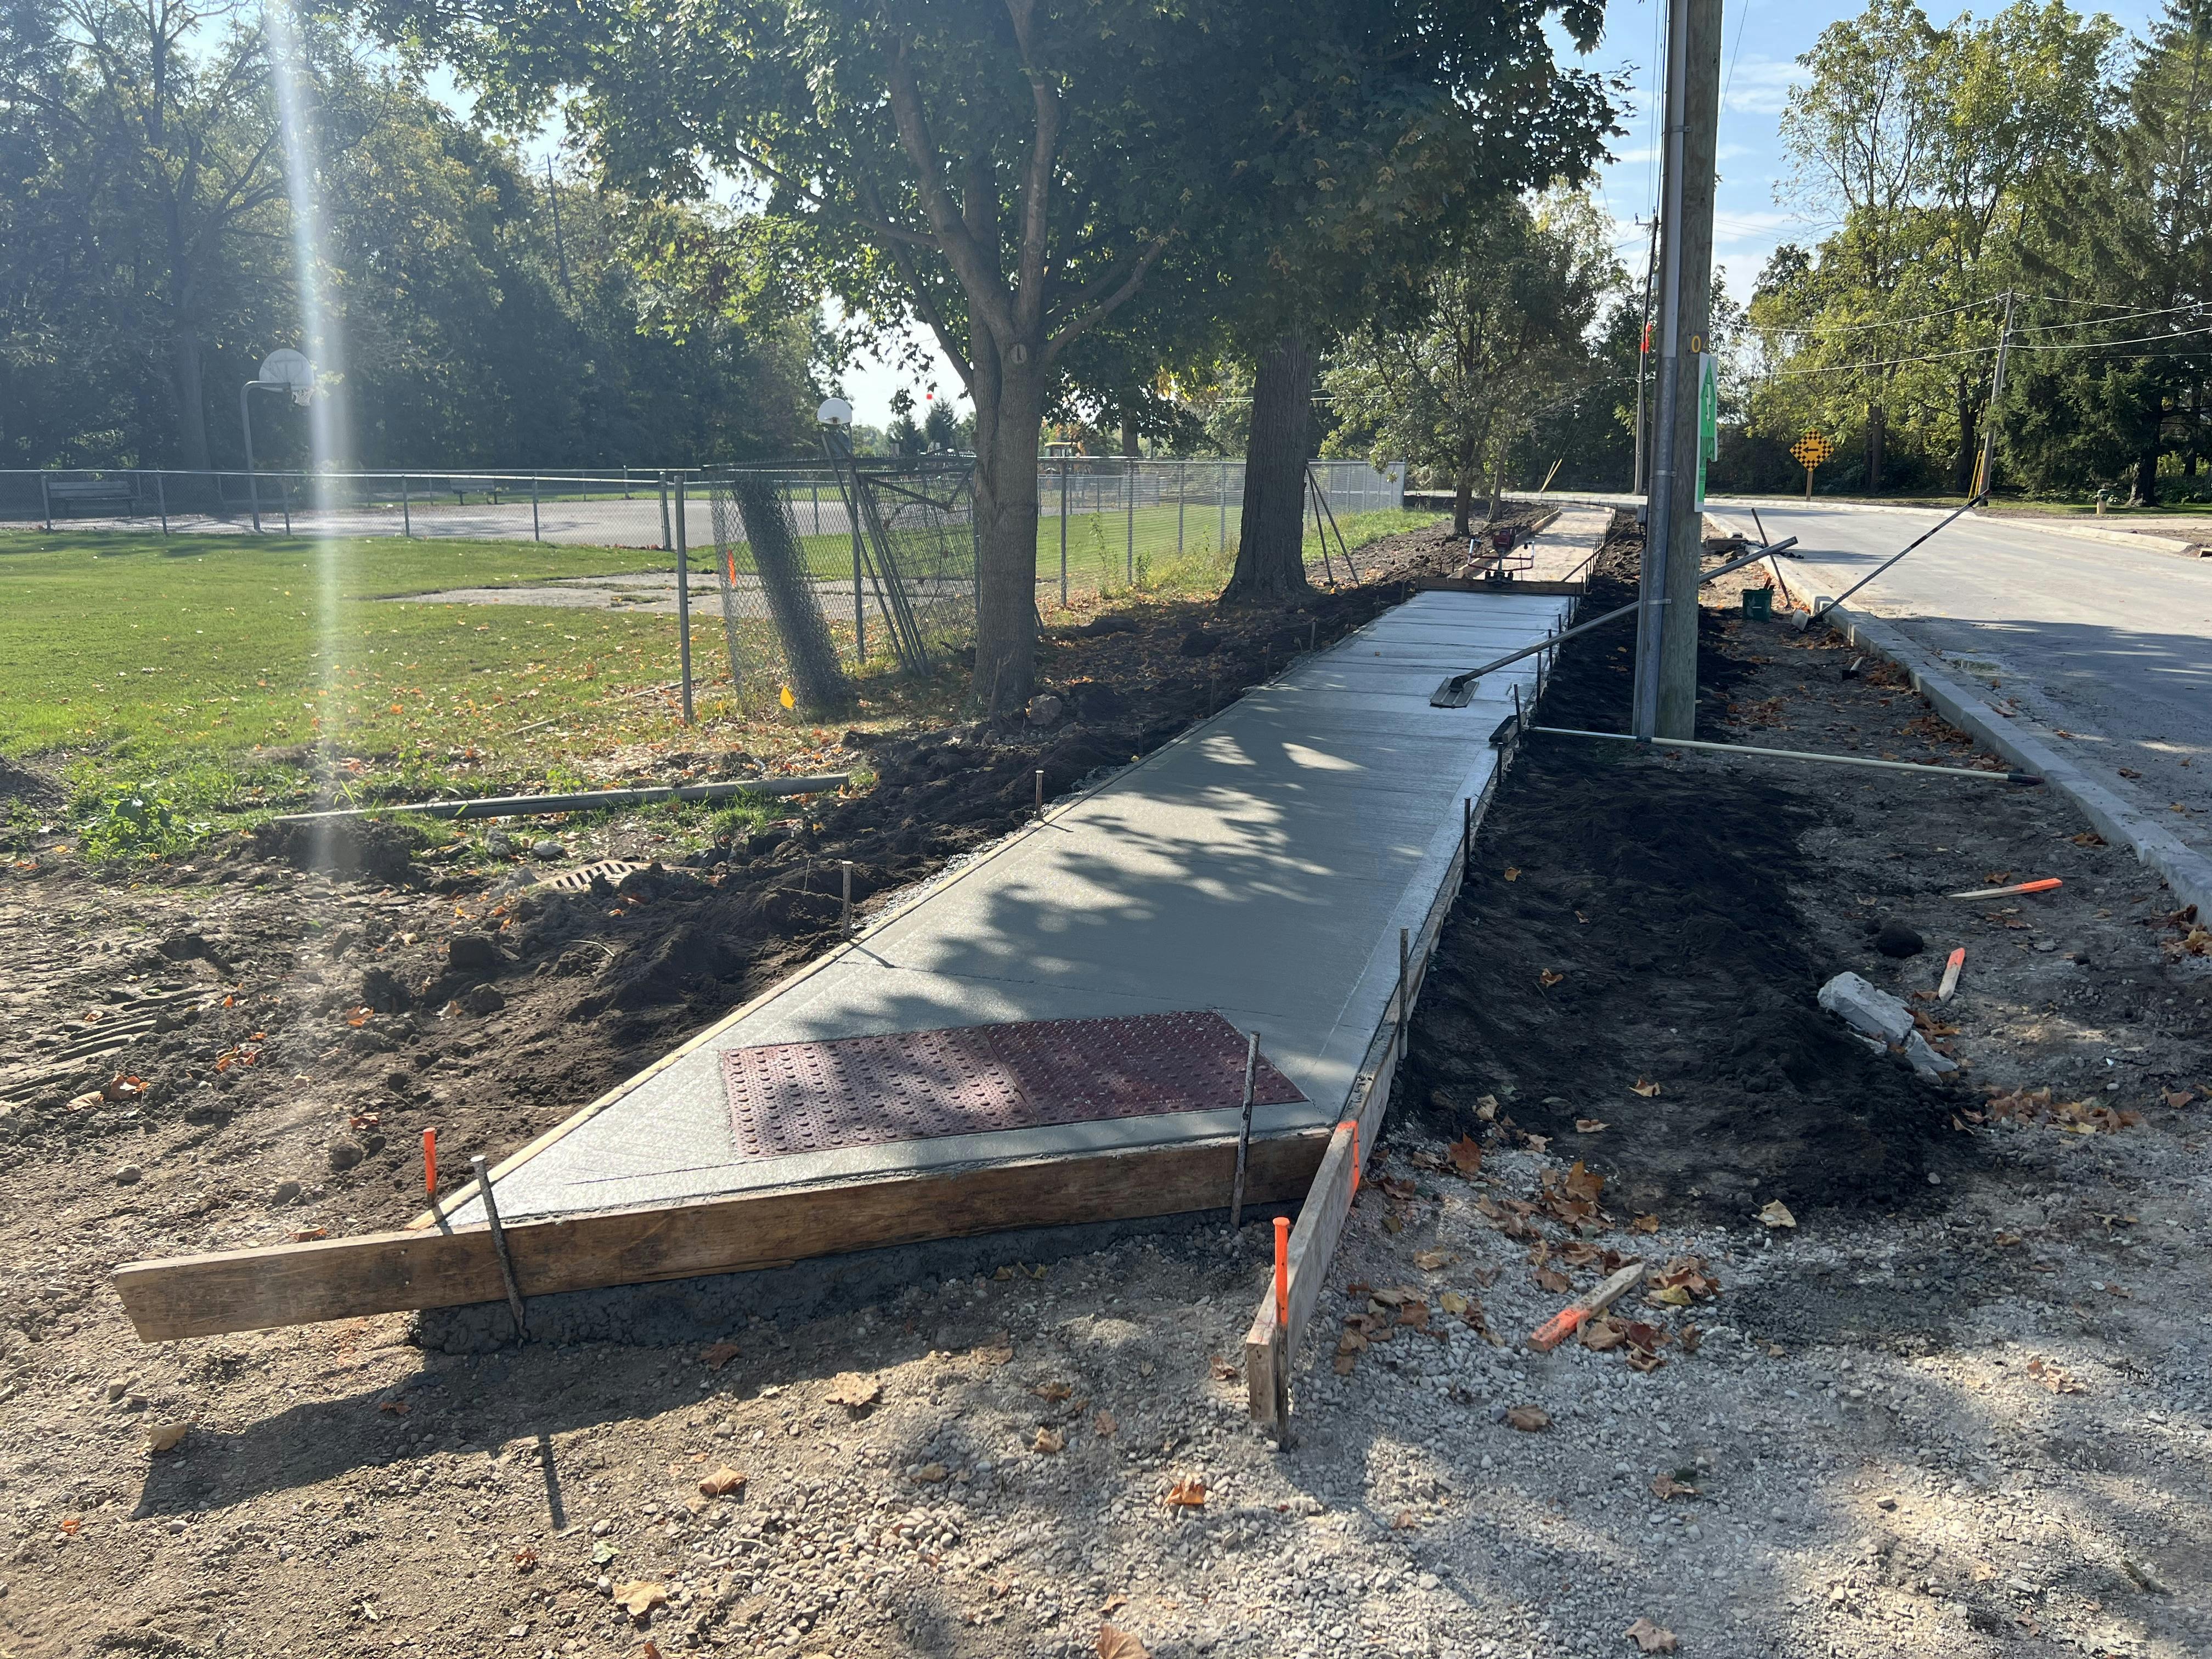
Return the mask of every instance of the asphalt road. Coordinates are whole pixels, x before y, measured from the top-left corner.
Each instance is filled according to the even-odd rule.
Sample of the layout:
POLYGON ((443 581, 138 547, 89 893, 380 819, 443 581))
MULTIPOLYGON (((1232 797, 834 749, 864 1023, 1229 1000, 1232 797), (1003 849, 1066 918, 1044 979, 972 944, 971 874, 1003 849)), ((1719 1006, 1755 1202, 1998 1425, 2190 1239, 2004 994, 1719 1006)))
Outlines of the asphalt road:
MULTIPOLYGON (((2154 811, 2184 841, 2212 851, 2212 561, 2124 547, 2004 521, 1960 518, 1851 599, 1850 605, 1889 620, 1922 647, 1947 659, 1965 679, 1994 690, 1999 705, 2045 729, 2099 779, 2154 811)), ((1791 590, 1836 596, 1944 518, 1942 511, 1759 502, 1756 515, 1770 538, 1799 537, 1802 559, 1780 562, 1791 590)), ((1748 533, 1754 529, 1749 501, 1716 497, 1708 511, 1748 533)))

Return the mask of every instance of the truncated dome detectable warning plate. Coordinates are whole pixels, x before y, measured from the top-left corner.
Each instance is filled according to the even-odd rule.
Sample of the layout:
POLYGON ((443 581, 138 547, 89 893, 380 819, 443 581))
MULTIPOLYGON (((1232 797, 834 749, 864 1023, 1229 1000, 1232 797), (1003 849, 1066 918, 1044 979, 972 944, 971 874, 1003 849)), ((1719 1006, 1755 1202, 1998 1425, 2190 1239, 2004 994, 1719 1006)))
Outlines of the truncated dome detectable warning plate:
MULTIPOLYGON (((721 1056, 739 1155, 777 1157, 851 1146, 1078 1122, 1240 1107, 1247 1039, 1228 1020, 1211 1011, 1008 1024, 732 1049, 721 1056)), ((1255 1069, 1255 1104, 1291 1104, 1306 1097, 1261 1054, 1255 1069)))

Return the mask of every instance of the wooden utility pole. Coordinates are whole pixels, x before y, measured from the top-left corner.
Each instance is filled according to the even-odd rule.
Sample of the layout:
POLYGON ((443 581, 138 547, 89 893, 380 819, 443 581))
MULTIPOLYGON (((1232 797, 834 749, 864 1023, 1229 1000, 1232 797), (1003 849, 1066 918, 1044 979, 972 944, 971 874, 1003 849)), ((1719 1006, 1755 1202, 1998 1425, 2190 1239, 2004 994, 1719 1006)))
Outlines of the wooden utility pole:
POLYGON ((1702 522, 1698 457, 1702 356, 1709 350, 1710 294, 1722 29, 1722 0, 1669 0, 1663 155, 1658 383, 1638 629, 1634 732, 1643 738, 1693 736, 1696 696, 1696 629, 1702 522))
POLYGON ((1993 489, 1994 445, 1999 404, 2004 387, 2007 362, 2015 296, 2008 289, 2004 296, 2004 313, 1993 373, 1991 389, 1984 420, 1981 450, 1971 500, 1986 499, 1993 489))
POLYGON ((1654 276, 1657 263, 1659 222, 1655 215, 1650 227, 1645 281, 1643 286, 1641 326, 1639 334, 1635 422, 1632 493, 1642 497, 1646 488, 1647 430, 1646 412, 1648 369, 1650 357, 1654 276))

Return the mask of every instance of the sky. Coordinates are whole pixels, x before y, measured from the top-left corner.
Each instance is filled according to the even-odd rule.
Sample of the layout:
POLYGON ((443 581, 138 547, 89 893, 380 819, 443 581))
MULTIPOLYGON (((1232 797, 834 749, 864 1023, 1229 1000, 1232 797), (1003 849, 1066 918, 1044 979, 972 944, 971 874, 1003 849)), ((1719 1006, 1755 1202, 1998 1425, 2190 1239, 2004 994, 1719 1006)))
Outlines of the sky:
MULTIPOLYGON (((1828 25, 1859 14, 1865 0, 1729 0, 1724 13, 1715 243, 1716 265, 1734 300, 1747 301, 1760 269, 1778 243, 1817 240, 1828 228, 1816 213, 1790 199, 1778 123, 1791 87, 1803 74, 1796 63, 1828 25)), ((1616 253, 1640 280, 1650 220, 1659 190, 1657 92, 1664 0, 1612 0, 1604 36, 1585 66, 1627 77, 1635 87, 1623 112, 1611 161, 1601 172, 1596 194, 1616 224, 1616 253)), ((890 398, 903 385, 921 401, 921 381, 910 370, 863 358, 843 374, 842 386, 862 423, 881 426, 890 420, 890 398)), ((2130 33, 2140 33, 2160 9, 2157 0, 2115 0, 2101 8, 2130 33)), ((957 375, 931 348, 937 392, 966 410, 957 375)), ((1941 25, 1958 15, 1958 9, 1922 0, 1931 18, 1941 25)), ((466 97, 447 82, 433 89, 464 109, 466 97)), ((529 148, 535 155, 549 147, 542 138, 529 148)), ((1979 15, 2000 9, 1984 0, 1979 15)))

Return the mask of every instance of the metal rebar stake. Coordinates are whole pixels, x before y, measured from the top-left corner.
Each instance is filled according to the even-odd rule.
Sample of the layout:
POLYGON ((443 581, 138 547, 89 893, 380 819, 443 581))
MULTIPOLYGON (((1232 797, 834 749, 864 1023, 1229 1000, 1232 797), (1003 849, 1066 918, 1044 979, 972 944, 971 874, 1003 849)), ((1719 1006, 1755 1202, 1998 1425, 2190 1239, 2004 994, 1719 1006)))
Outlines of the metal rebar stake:
POLYGON ((523 1302, 497 1208, 485 1155, 477 1154, 471 1158, 495 1251, 499 1263, 507 1300, 515 1326, 518 1341, 527 1336, 523 1302))
POLYGON ((1248 1051, 1244 1068, 1240 1127, 1232 1194, 1231 1217, 1231 1234, 1241 1229, 1241 1216, 1247 1177, 1248 1158, 1254 1106, 1257 1038, 1256 1033, 1248 1035, 1248 1051))
POLYGON ((1401 1059, 1406 1052, 1410 1013, 1409 994, 1409 930, 1402 927, 1399 931, 1399 959, 1397 1040, 1399 1054, 1401 1059))
POLYGON ((842 884, 842 903, 841 925, 843 934, 849 938, 853 931, 852 916, 852 883, 853 864, 850 859, 841 860, 842 884))

